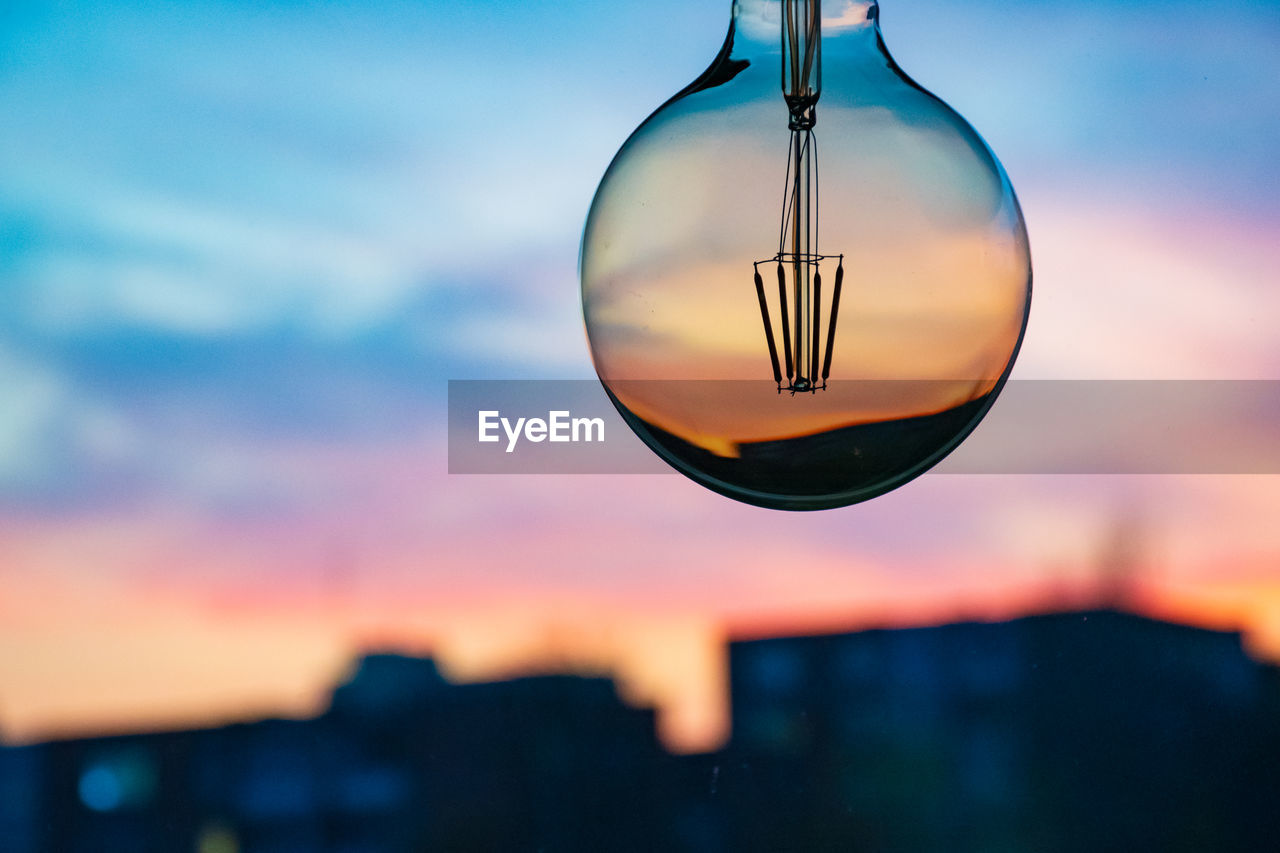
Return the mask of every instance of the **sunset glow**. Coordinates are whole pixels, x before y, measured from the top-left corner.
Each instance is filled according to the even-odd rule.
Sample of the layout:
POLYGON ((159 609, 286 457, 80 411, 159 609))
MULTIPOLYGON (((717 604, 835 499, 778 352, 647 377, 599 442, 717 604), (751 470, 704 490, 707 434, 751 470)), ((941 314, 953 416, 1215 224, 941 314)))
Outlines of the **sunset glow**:
MULTIPOLYGON (((659 707, 660 736, 673 751, 709 750, 727 737, 725 642, 734 637, 1007 618, 1029 613, 1111 605, 1182 623, 1242 632, 1253 656, 1280 663, 1280 479, 1275 476, 929 476, 849 510, 797 515, 740 506, 677 476, 450 476, 446 472, 445 384, 448 379, 591 377, 576 276, 579 235, 593 189, 617 148, 646 114, 695 77, 720 48, 729 2, 664 3, 436 4, 337 8, 89 5, 16 12, 0 36, 0 183, 0 738, 8 741, 318 713, 361 652, 391 649, 432 656, 459 682, 561 670, 613 674, 626 701, 659 707)), ((1085 379, 1280 379, 1280 213, 1275 152, 1280 133, 1275 12, 1235 0, 1209 3, 1219 37, 1205 37, 1169 4, 885 3, 881 15, 888 45, 910 74, 962 112, 1001 155, 1025 211, 1036 278, 1031 321, 1014 377, 1085 379)), ((983 359, 954 347, 947 330, 922 322, 908 337, 932 342, 911 375, 946 376, 983 359)), ((883 342, 853 334, 849 354, 878 376, 883 342)), ((927 262, 945 268, 966 251, 960 238, 927 262)), ((991 292, 970 320, 1004 306, 1005 292, 991 292)), ((1223 421, 1204 441, 1230 441, 1240 425, 1223 421)), ((640 375, 655 366, 639 353, 619 373, 640 375)), ((755 340, 725 347, 726 359, 760 351, 755 340)), ((751 282, 750 267, 709 272, 751 282)))

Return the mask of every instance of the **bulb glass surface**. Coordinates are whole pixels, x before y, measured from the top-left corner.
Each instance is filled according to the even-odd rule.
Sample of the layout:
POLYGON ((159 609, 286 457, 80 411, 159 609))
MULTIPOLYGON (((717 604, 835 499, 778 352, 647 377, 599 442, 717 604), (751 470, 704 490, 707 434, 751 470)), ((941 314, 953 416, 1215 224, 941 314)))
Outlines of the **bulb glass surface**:
POLYGON ((846 505, 882 494, 927 470, 960 442, 986 413, 1011 369, 1026 325, 1032 289, 1027 233, 1013 189, 991 150, 962 117, 899 70, 883 45, 875 2, 737 0, 725 48, 704 75, 652 114, 623 145, 600 184, 587 219, 581 254, 582 301, 592 355, 600 379, 626 421, 649 446, 681 472, 716 491, 749 503, 781 509, 818 509, 846 505), (806 49, 806 27, 789 44, 786 23, 812 13, 820 23, 819 43, 806 49), (797 118, 798 93, 810 93, 811 119, 797 118))

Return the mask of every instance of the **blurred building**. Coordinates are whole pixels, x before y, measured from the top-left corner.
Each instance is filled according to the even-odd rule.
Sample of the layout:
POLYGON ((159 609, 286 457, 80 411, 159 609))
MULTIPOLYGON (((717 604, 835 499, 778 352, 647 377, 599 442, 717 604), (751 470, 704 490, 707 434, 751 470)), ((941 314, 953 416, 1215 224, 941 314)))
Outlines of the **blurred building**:
POLYGON ((558 675, 476 685, 449 685, 430 661, 389 655, 367 656, 318 720, 260 722, 207 730, 86 739, 0 750, 0 849, 8 853, 171 853, 368 853, 394 851, 686 851, 735 853, 795 851, 1272 851, 1280 829, 1280 681, 1275 670, 1249 660, 1236 635, 1169 625, 1113 612, 1028 617, 1014 622, 739 641, 730 648, 733 737, 720 753, 676 758, 658 748, 652 711, 626 707, 608 680, 558 675))
POLYGON ((1016 851, 1272 851, 1280 831, 1280 689, 1275 670, 1253 662, 1242 649, 1239 636, 1171 625, 1113 612, 1030 617, 1004 624, 969 624, 733 643, 730 656, 734 730, 722 773, 733 850, 1016 851))
POLYGON ((380 655, 364 659, 350 682, 336 690, 330 712, 313 721, 267 721, 209 730, 84 739, 0 751, 0 825, 5 853, 221 853, 342 851, 645 850, 659 849, 649 819, 656 808, 644 798, 661 792, 657 771, 671 760, 656 742, 652 712, 623 706, 610 681, 569 676, 536 677, 498 683, 455 686, 444 682, 431 661, 380 655))

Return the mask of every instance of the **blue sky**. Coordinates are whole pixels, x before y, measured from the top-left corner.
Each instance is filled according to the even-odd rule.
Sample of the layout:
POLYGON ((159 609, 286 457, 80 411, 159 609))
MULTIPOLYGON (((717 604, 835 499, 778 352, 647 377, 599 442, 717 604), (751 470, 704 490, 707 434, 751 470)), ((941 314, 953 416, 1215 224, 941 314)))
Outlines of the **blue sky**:
MULTIPOLYGON (((377 440, 436 427, 446 378, 590 376, 574 281, 578 234, 595 185, 620 142, 648 112, 701 71, 718 49, 728 22, 727 1, 642 3, 138 4, 21 4, 8 10, 0 39, 0 187, 0 391, 13 402, 0 417, 0 496, 13 511, 172 497, 175 468, 216 435, 229 440, 377 440)), ((1056 278, 1037 250, 1082 221, 1099 225, 1076 241, 1125 240, 1108 221, 1170 221, 1273 234, 1279 218, 1280 10, 1268 3, 1017 3, 888 1, 881 10, 886 40, 902 67, 965 114, 1000 155, 1023 199, 1042 288, 1056 278), (1054 229, 1061 210, 1071 210, 1072 225, 1054 229)), ((1136 358, 1127 373, 1123 347, 1102 347, 1105 366, 1074 351, 1083 330, 1036 312, 1022 375, 1144 376, 1188 366, 1176 357, 1136 358)), ((1086 292, 1057 314, 1111 315, 1116 339, 1144 320, 1148 354, 1197 316, 1142 317, 1157 294, 1137 280, 1118 297, 1086 292)), ((1201 349, 1223 349, 1204 375, 1270 376, 1280 357, 1231 341, 1248 296, 1201 349)), ((1237 254, 1229 239, 1207 238, 1221 256, 1237 254)), ((1261 259, 1234 284, 1245 294, 1261 259)), ((1041 289, 1037 307, 1058 297, 1041 289)))

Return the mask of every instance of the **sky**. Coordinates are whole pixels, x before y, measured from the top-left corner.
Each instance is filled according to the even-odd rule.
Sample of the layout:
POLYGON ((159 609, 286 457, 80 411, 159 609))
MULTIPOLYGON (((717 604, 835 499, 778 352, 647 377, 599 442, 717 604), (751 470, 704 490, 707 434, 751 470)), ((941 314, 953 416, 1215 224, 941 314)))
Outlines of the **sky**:
MULTIPOLYGON (((431 653, 458 680, 564 668, 615 674, 626 699, 659 705, 661 734, 673 749, 705 749, 724 736, 723 639, 731 635, 1005 616, 1095 602, 1099 578, 1119 561, 1133 577, 1129 607, 1195 624, 1241 630, 1258 656, 1280 660, 1280 484, 1274 476, 928 476, 863 506, 790 516, 735 504, 677 476, 475 477, 446 474, 444 407, 448 379, 592 377, 575 277, 581 227, 598 179, 631 129, 711 63, 728 27, 728 0, 410 3, 15 3, 0 11, 0 581, 0 736, 9 739, 316 712, 362 648, 431 653)), ((1036 278, 1032 314, 1015 379, 1280 379, 1280 238, 1280 7, 1266 2, 937 2, 884 0, 883 37, 901 67, 970 120, 1002 160, 1026 214, 1036 278)))

